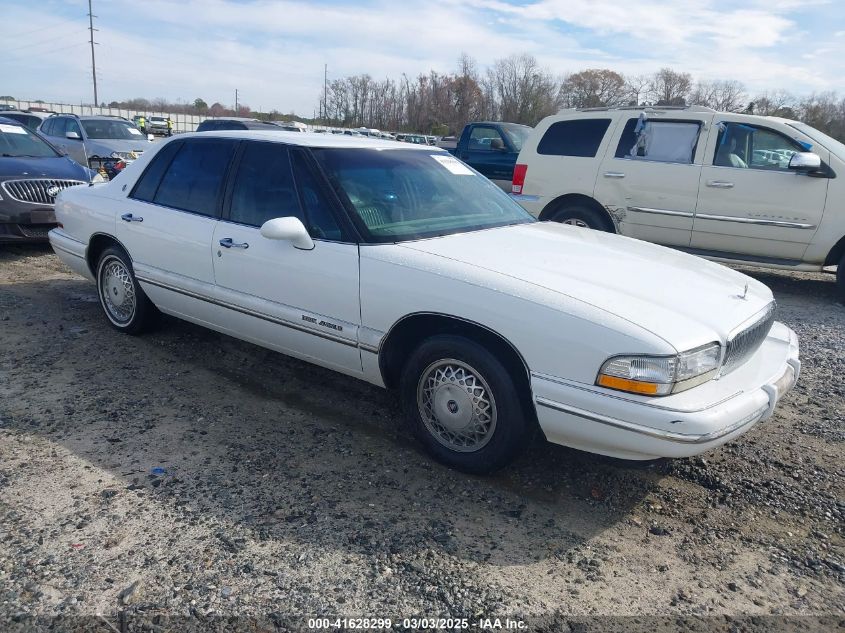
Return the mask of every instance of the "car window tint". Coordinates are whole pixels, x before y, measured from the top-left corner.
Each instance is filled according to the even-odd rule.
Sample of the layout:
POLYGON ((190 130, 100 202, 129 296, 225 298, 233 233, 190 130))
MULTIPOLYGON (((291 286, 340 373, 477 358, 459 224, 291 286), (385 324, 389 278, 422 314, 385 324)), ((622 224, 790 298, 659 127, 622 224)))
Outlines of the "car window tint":
POLYGON ((790 159, 796 153, 808 150, 795 141, 771 129, 732 122, 719 123, 719 130, 713 162, 716 166, 784 171, 788 171, 790 159))
POLYGON ((164 146, 153 158, 140 178, 138 182, 130 195, 130 197, 149 202, 153 202, 162 177, 176 152, 181 146, 181 142, 171 142, 164 146))
POLYGON ((305 223, 305 218, 301 209, 294 184, 288 148, 284 145, 271 143, 248 142, 245 147, 234 182, 229 219, 234 222, 260 227, 266 221, 277 217, 295 216, 305 223))
POLYGON ((320 180, 308 163, 303 151, 295 151, 293 157, 294 171, 302 203, 308 218, 307 224, 312 237, 322 239, 338 241, 342 239, 342 231, 332 211, 333 206, 323 187, 320 186, 320 180))
POLYGON ((235 145, 233 141, 221 139, 204 139, 196 138, 184 142, 165 172, 154 199, 155 203, 181 210, 209 216, 217 216, 221 188, 235 145))
POLYGON ((537 150, 537 154, 579 157, 595 157, 611 121, 610 119, 577 119, 579 120, 561 121, 555 123, 550 126, 539 143, 537 150))
POLYGON ((67 119, 63 117, 54 120, 53 125, 51 131, 51 136, 61 137, 65 136, 66 125, 67 119))
MULTIPOLYGON (((489 127, 477 126, 471 131, 468 149, 478 151, 492 151, 494 145, 503 144, 503 140, 499 132, 495 128, 489 127)), ((426 144, 425 139, 421 137, 419 141, 413 141, 421 144, 426 144)))
POLYGON ((698 121, 656 121, 640 118, 633 118, 628 120, 619 141, 615 156, 621 158, 688 164, 693 162, 702 124, 698 121))
POLYGON ((82 134, 81 129, 77 121, 71 119, 67 119, 66 129, 65 133, 72 132, 76 132, 82 139, 82 134))

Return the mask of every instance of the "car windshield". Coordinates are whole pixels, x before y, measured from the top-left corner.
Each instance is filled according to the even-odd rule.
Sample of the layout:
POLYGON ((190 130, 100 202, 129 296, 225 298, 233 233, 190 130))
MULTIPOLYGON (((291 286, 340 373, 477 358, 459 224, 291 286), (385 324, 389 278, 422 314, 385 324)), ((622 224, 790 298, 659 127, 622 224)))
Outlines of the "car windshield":
POLYGON ((533 130, 532 127, 520 125, 502 125, 502 129, 508 137, 516 152, 521 151, 524 142, 533 130))
POLYGON ((845 144, 804 123, 798 122, 790 122, 789 125, 805 134, 822 145, 841 160, 845 162, 845 144))
POLYGON ((54 149, 38 136, 21 125, 0 123, 0 156, 7 157, 35 157, 39 158, 56 157, 60 155, 54 149))
POLYGON ((139 130, 130 123, 126 121, 103 119, 92 119, 90 120, 82 120, 81 123, 88 138, 93 139, 139 140, 144 137, 139 130))
POLYGON ((341 198, 346 198, 357 213, 356 222, 369 242, 399 242, 510 225, 534 222, 533 218, 497 186, 446 152, 426 151, 407 149, 350 149, 326 148, 313 151, 341 198))

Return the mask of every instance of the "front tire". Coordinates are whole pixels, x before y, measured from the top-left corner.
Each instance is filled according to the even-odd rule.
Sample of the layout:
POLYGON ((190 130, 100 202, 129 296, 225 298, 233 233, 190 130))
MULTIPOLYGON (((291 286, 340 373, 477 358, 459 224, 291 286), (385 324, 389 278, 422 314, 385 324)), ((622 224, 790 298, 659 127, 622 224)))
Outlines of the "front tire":
POLYGON ((502 362, 484 347, 462 336, 438 335, 424 341, 413 353, 403 369, 400 384, 400 395, 403 408, 415 435, 435 459, 455 469, 470 473, 485 474, 499 469, 511 462, 525 446, 530 437, 530 424, 525 414, 517 388, 502 362))
POLYGON ((555 212, 551 217, 553 221, 596 230, 608 232, 614 232, 614 228, 611 221, 601 213, 595 209, 588 206, 580 204, 570 204, 555 212))
POLYGON ((838 290, 841 298, 845 303, 845 254, 844 252, 839 261, 837 268, 837 275, 836 277, 838 290))
POLYGON ((139 285, 133 271, 130 258, 121 248, 113 246, 104 250, 98 261, 96 277, 99 301, 106 317, 112 327, 122 332, 134 335, 142 333, 151 327, 155 321, 156 309, 139 285))

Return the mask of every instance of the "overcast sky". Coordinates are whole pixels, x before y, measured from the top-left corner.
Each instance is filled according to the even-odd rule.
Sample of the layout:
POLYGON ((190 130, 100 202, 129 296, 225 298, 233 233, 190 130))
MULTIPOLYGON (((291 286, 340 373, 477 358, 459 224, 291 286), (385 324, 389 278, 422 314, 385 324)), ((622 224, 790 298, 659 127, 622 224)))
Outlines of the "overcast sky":
MULTIPOLYGON (((782 88, 798 94, 832 90, 845 96, 845 0, 503 0, 364 0, 353 2, 322 0, 279 1, 271 0, 94 0, 99 96, 101 102, 138 97, 191 101, 196 97, 231 105, 238 87, 241 101, 256 109, 313 115, 322 88, 323 64, 328 64, 329 79, 365 72, 377 79, 429 71, 452 72, 462 51, 474 56, 482 70, 496 58, 528 51, 556 75, 591 67, 605 67, 629 74, 651 73, 664 65, 692 73, 698 79, 740 79, 751 92, 782 88)), ((76 103, 92 101, 90 50, 88 46, 87 0, 3 0, 0 24, 0 93, 18 98, 76 103)))

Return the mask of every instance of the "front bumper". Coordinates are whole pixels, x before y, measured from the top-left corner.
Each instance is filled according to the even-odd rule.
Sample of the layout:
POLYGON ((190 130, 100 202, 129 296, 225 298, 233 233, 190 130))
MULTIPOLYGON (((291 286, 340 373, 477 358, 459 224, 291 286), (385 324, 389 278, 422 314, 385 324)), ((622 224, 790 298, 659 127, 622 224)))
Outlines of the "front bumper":
POLYGON ((92 281, 96 280, 95 279, 88 265, 86 257, 87 251, 87 245, 69 236, 62 229, 56 228, 49 232, 49 242, 54 251, 61 261, 68 266, 71 270, 92 281))
POLYGON ((727 375, 684 392, 660 398, 642 397, 544 375, 532 373, 532 388, 539 423, 549 441, 587 451, 621 458, 641 460, 662 457, 686 457, 713 449, 737 437, 771 416, 779 399, 796 384, 800 370, 798 338, 788 326, 775 322, 765 342, 747 362, 727 375))

